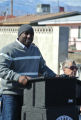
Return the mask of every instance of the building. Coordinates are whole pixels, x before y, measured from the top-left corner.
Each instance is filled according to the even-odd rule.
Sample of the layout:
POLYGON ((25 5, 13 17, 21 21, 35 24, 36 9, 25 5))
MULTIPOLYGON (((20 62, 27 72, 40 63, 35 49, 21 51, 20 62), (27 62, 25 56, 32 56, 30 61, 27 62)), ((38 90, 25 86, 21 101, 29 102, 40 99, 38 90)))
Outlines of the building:
POLYGON ((50 4, 39 4, 38 3, 37 8, 36 12, 37 10, 37 14, 43 14, 50 13, 50 4))
POLYGON ((39 21, 38 24, 41 25, 45 25, 54 26, 52 25, 57 26, 68 26, 69 28, 69 45, 74 45, 76 48, 76 50, 81 50, 81 15, 77 15, 73 16, 69 16, 61 18, 59 18, 48 20, 39 21))
POLYGON ((64 12, 64 7, 60 6, 59 8, 59 12, 64 12))
POLYGON ((15 18, 15 16, 9 15, 5 16, 0 16, 0 21, 5 21, 7 19, 11 18, 15 18))

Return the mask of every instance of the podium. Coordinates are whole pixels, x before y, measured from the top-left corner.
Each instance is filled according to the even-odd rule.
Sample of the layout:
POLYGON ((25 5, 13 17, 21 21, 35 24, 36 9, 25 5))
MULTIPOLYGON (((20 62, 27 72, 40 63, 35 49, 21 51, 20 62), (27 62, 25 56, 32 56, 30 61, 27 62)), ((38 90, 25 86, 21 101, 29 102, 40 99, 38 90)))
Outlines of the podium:
POLYGON ((68 78, 70 77, 65 78, 57 77, 59 78, 43 79, 39 79, 35 81, 35 80, 30 81, 27 86, 24 90, 24 96, 22 110, 22 117, 21 115, 22 120, 79 120, 79 111, 78 107, 81 103, 80 90, 80 84, 81 84, 79 80, 76 79, 78 78, 68 78))

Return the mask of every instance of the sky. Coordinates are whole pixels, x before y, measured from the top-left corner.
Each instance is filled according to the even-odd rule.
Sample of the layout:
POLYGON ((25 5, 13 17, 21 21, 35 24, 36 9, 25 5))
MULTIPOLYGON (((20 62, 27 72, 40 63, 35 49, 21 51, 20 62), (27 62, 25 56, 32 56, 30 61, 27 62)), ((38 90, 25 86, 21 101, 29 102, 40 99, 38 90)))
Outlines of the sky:
MULTIPOLYGON (((57 8, 58 10, 58 5, 61 6, 65 7, 66 12, 69 11, 74 11, 72 10, 76 11, 80 11, 81 13, 81 0, 13 0, 13 15, 17 16, 22 15, 31 14, 35 14, 36 12, 36 8, 37 4, 41 3, 44 4, 42 3, 46 4, 44 3, 49 4, 51 5, 51 12, 57 12, 58 11, 57 8)), ((0 15, 4 14, 6 10, 6 14, 10 14, 11 6, 11 0, 0 0, 0 15)))

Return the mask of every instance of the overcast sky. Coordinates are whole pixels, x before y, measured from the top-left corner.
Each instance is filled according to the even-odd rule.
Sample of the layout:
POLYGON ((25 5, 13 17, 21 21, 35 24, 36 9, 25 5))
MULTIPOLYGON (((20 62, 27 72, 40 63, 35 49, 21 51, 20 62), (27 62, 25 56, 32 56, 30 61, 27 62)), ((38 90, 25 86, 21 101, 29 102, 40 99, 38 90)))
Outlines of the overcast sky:
MULTIPOLYGON (((54 8, 58 6, 59 3, 59 6, 64 6, 64 7, 69 5, 70 6, 80 6, 81 8, 81 0, 13 0, 13 11, 14 15, 21 15, 19 14, 23 15, 29 13, 30 14, 35 12, 36 6, 38 3, 42 3, 51 4, 52 2, 52 5, 54 1, 54 6, 53 4, 54 8)), ((12 0, 0 0, 0 14, 6 11, 8 15, 9 14, 10 14, 11 3, 10 5, 11 1, 12 0)), ((75 10, 76 12, 76 9, 75 10)))

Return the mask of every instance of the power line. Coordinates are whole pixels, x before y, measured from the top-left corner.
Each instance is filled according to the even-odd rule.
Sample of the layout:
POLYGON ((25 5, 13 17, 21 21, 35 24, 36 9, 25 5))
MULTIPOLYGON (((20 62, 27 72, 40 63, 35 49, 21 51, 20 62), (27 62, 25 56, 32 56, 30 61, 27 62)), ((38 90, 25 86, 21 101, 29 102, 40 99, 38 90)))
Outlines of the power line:
POLYGON ((13 15, 13 0, 11 0, 11 15, 13 15))

